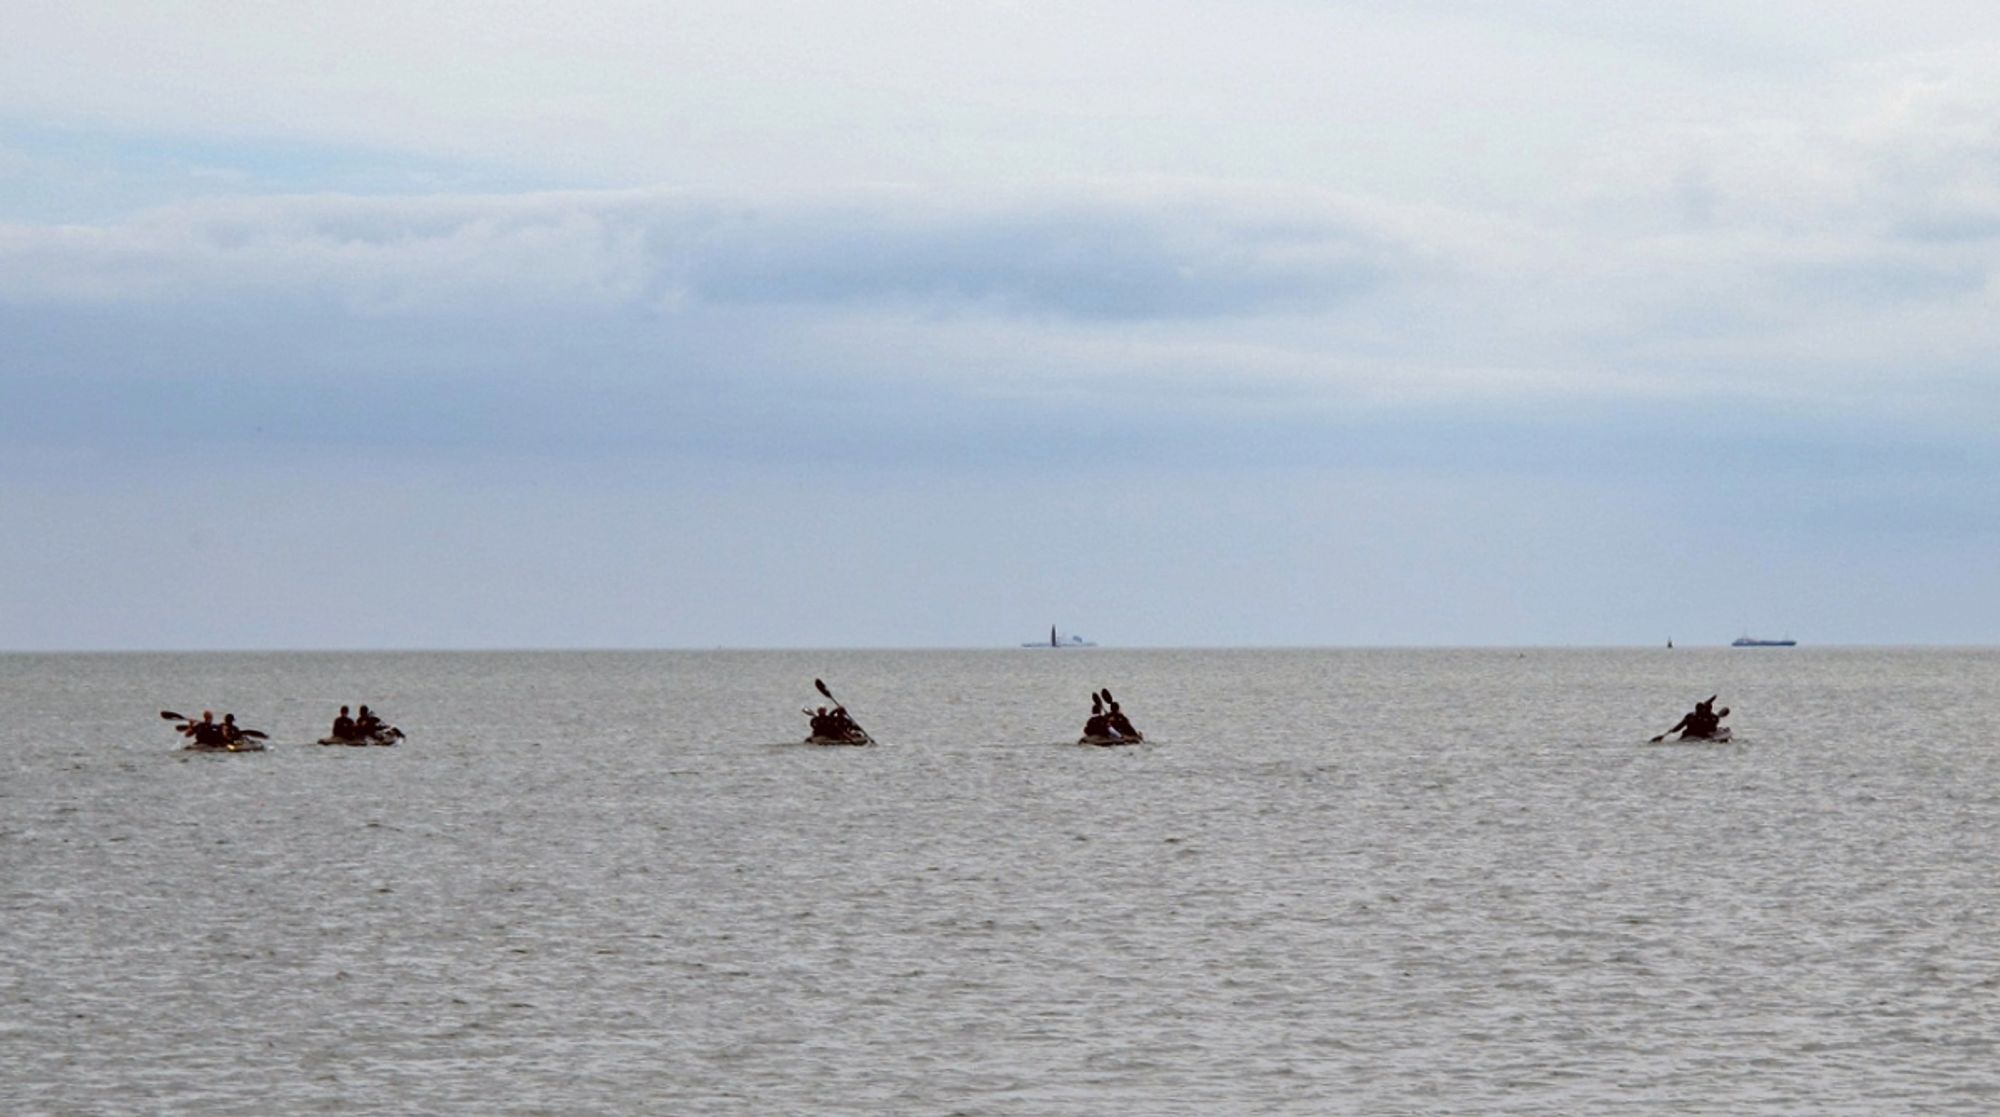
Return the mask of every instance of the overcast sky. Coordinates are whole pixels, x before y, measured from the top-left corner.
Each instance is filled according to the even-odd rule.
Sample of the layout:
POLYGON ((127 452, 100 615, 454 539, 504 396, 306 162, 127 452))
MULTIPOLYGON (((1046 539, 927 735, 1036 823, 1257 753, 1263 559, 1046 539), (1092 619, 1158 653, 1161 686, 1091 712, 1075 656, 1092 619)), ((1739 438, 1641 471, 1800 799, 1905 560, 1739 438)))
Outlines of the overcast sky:
POLYGON ((0 649, 418 647, 1001 646, 1061 627, 1109 645, 1705 644, 1748 632, 1816 643, 1995 643, 2000 620, 2000 5, 1949 0, 1608 3, 1597 0, 795 2, 180 4, 15 1, 0 48, 0 649))

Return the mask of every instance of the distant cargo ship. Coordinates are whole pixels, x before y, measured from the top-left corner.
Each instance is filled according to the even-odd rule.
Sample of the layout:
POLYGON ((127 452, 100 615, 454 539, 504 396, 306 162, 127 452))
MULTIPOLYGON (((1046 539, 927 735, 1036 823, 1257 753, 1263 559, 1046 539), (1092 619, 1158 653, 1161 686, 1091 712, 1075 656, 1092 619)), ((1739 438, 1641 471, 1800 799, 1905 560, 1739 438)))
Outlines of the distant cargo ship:
POLYGON ((1790 638, 1773 640, 1754 638, 1746 635, 1733 640, 1731 647, 1791 647, 1796 646, 1796 640, 1790 638))
POLYGON ((1052 626, 1047 642, 1040 641, 1024 643, 1020 646, 1027 648, 1071 648, 1094 647, 1097 645, 1073 634, 1066 639, 1059 638, 1056 627, 1052 626))

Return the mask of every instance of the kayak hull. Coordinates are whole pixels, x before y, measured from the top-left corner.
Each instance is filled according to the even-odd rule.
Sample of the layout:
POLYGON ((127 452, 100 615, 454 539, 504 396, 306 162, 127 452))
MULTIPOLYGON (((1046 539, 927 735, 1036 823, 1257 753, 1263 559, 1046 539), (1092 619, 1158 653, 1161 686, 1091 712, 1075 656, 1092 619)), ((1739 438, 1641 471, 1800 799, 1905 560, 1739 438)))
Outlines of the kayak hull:
POLYGON ((1077 744, 1082 745, 1100 747, 1126 746, 1139 744, 1144 742, 1144 737, 1101 737, 1086 735, 1079 738, 1077 744))
POLYGON ((810 736, 804 740, 803 744, 815 746, 869 746, 876 743, 864 733, 863 734, 835 737, 816 735, 810 736))
POLYGON ((384 734, 377 734, 367 737, 350 739, 329 736, 318 739, 317 744, 325 746, 346 746, 355 747, 378 746, 392 746, 398 743, 400 737, 384 734))
POLYGON ((1722 727, 1713 735, 1705 737, 1683 734, 1669 741, 1659 743, 1683 743, 1694 745, 1729 743, 1733 735, 1730 727, 1722 727))
POLYGON ((184 746, 181 751, 207 753, 223 753, 265 751, 266 747, 262 742, 245 740, 230 744, 199 744, 191 743, 184 746))

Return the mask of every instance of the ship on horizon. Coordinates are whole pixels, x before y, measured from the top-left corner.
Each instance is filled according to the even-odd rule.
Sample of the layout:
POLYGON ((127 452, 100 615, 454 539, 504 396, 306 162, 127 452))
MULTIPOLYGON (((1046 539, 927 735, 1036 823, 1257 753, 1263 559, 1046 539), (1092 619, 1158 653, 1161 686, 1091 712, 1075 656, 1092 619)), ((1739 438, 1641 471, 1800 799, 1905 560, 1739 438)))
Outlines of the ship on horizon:
POLYGON ((1732 641, 1731 647, 1791 647, 1796 646, 1797 641, 1790 638, 1772 640, 1756 638, 1746 635, 1732 641))
POLYGON ((1073 634, 1066 639, 1059 638, 1056 626, 1052 625, 1047 642, 1025 642, 1021 646, 1025 648, 1084 648, 1097 646, 1092 642, 1085 640, 1080 636, 1073 634))

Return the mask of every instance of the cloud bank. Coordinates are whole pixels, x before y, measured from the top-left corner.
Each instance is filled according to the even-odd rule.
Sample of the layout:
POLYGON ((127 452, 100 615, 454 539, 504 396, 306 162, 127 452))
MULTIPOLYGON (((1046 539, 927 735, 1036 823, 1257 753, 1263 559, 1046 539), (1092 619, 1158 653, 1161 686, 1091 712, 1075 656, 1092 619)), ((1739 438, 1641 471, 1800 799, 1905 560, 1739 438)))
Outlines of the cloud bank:
POLYGON ((1095 635, 1094 601, 1155 624, 1136 640, 1609 639, 1698 611, 1720 627, 1841 610, 1849 637, 1973 631, 1966 602, 2000 601, 1989 558, 2000 493, 2000 14, 1970 2, 1687 4, 1641 12, 1565 0, 1203 4, 812 4, 762 0, 541 11, 364 3, 301 13, 219 2, 152 12, 89 2, 24 10, 0 51, 0 488, 36 522, 0 559, 6 583, 62 587, 0 610, 55 643, 107 593, 160 640, 257 585, 267 643, 312 623, 290 600, 301 570, 345 595, 346 640, 489 642, 727 642, 754 616, 762 642, 978 641, 1049 605, 1095 635), (270 523, 278 550, 144 562, 176 505, 270 523), (392 520, 394 560, 335 571, 313 547, 324 515, 392 520), (793 618, 837 597, 825 630, 864 636, 788 637, 793 618), (483 584, 547 630, 480 616, 483 584), (523 526, 561 543, 483 559, 523 526), (1129 541, 1051 560, 1046 539, 1129 541), (860 522, 790 504, 833 494, 860 522), (593 584, 658 602, 642 616, 593 584), (1180 619, 1187 601, 1242 605, 1180 619))
POLYGON ((249 296, 333 299, 359 312, 411 313, 493 302, 660 306, 780 304, 895 307, 936 312, 1116 319, 1204 318, 1321 310, 1366 294, 1411 266, 1411 248, 1330 199, 1264 198, 1216 190, 1135 199, 1081 191, 1008 202, 969 202, 902 191, 791 198, 721 198, 677 192, 608 192, 510 196, 402 198, 307 197, 209 203, 157 211, 106 226, 0 226, 0 297, 15 302, 193 302, 249 296))

